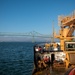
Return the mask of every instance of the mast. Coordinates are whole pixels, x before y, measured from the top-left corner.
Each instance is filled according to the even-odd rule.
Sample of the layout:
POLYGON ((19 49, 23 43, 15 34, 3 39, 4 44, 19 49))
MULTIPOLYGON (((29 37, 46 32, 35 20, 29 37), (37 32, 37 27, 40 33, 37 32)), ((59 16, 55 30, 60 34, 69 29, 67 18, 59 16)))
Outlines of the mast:
POLYGON ((54 42, 54 20, 52 25, 53 33, 52 36, 53 34, 52 42, 54 42))

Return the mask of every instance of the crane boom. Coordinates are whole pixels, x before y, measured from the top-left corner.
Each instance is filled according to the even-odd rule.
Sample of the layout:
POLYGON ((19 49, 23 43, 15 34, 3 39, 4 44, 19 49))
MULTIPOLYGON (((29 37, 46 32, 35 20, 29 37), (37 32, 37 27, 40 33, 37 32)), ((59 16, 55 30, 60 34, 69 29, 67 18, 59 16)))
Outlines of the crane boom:
POLYGON ((74 12, 72 16, 66 16, 64 17, 60 16, 59 19, 60 22, 58 23, 61 23, 61 27, 59 35, 55 35, 55 39, 56 38, 60 39, 61 49, 62 50, 64 50, 64 43, 65 41, 69 41, 73 40, 73 35, 72 35, 75 29, 75 14, 74 12))

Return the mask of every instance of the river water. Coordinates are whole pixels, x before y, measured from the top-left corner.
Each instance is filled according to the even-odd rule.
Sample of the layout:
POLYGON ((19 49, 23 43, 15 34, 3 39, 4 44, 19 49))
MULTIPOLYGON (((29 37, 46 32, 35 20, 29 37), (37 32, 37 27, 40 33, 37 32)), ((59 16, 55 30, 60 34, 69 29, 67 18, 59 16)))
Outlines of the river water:
MULTIPOLYGON (((33 51, 33 47, 35 43, 27 42, 0 42, 0 75, 32 75, 33 67, 34 66, 33 63, 33 58, 34 54, 33 51)), ((55 75, 55 73, 53 74, 55 75)))

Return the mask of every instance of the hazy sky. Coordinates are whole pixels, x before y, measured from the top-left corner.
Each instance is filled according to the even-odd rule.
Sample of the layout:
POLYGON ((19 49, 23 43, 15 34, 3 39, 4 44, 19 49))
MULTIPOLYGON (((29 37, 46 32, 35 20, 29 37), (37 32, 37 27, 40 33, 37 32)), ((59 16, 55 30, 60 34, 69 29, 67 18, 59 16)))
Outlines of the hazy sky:
POLYGON ((26 32, 35 31, 39 32, 43 34, 51 34, 52 32, 52 23, 54 20, 54 25, 56 30, 58 31, 58 15, 67 15, 71 13, 71 12, 75 10, 75 0, 0 0, 0 32, 17 32, 15 33, 19 32, 22 33, 26 32))

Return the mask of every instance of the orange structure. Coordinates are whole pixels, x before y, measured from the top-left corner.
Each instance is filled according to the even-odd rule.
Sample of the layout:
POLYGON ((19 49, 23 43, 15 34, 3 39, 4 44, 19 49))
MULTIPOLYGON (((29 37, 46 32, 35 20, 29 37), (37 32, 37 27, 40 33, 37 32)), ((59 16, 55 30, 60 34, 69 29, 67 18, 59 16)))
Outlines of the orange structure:
POLYGON ((62 51, 63 50, 64 53, 66 53, 65 61, 63 62, 66 62, 66 68, 67 68, 72 65, 75 65, 75 43, 74 38, 75 38, 73 34, 75 29, 75 12, 70 16, 63 16, 65 17, 60 16, 59 18, 59 22, 61 27, 59 33, 59 35, 54 34, 56 35, 54 35, 56 39, 57 37, 60 41, 60 45, 62 51))
POLYGON ((75 29, 75 12, 70 16, 66 16, 64 17, 60 16, 59 18, 59 22, 61 26, 61 28, 59 32, 60 32, 59 35, 55 35, 55 38, 59 38, 60 39, 61 49, 62 50, 64 50, 64 45, 65 47, 64 42, 67 41, 72 41, 73 39, 74 38, 75 38, 73 35, 73 33, 75 29))
POLYGON ((53 38, 53 42, 49 43, 42 44, 38 45, 40 44, 34 46, 34 70, 33 75, 42 75, 51 74, 50 71, 50 70, 54 70, 52 71, 56 70, 60 70, 64 69, 63 70, 67 69, 71 67, 74 67, 75 65, 75 38, 73 32, 74 34, 75 26, 75 12, 70 16, 63 16, 65 17, 61 16, 59 18, 59 22, 60 26, 59 35, 56 35, 53 31, 54 36, 53 34, 54 38, 58 38, 60 41, 61 42, 54 42, 54 40, 53 38), (41 53, 38 49, 38 46, 41 46, 41 53), (42 64, 40 68, 39 65, 40 64, 42 63, 43 65, 42 64), (49 60, 48 62, 47 60, 47 56, 49 59, 49 60), (44 61, 43 59, 44 59, 45 56, 46 58, 44 61), (45 60, 46 60, 47 62, 45 62, 45 60), (39 64, 37 63, 39 62, 39 64))

